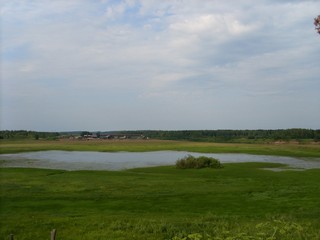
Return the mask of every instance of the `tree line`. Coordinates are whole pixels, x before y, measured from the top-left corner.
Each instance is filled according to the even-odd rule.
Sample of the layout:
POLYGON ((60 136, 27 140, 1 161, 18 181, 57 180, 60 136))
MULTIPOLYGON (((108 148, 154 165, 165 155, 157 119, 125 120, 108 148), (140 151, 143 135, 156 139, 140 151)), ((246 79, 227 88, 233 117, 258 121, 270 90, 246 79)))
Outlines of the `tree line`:
POLYGON ((311 139, 316 141, 320 141, 320 129, 316 130, 310 129, 306 129, 297 128, 293 129, 289 129, 267 130, 192 130, 170 131, 136 131, 135 133, 143 134, 145 136, 150 138, 168 140, 180 140, 199 141, 222 142, 235 142, 241 140, 253 141, 258 140, 283 140, 285 141, 294 140, 311 139))
MULTIPOLYGON (((283 141, 310 139, 316 141, 320 141, 320 129, 315 130, 311 129, 294 128, 294 129, 261 130, 185 130, 173 131, 153 130, 131 131, 114 131, 113 134, 121 134, 142 135, 151 139, 174 140, 202 141, 215 142, 236 142, 247 141, 274 140, 285 140, 283 141)), ((80 135, 92 133, 87 131, 77 132, 43 132, 20 130, 5 130, 0 132, 0 139, 56 139, 63 136, 70 135, 80 135)), ((94 132, 97 136, 102 132, 94 132)))
POLYGON ((35 131, 17 130, 2 130, 4 131, 0 131, 0 139, 43 139, 57 139, 61 134, 57 132, 39 132, 35 131))

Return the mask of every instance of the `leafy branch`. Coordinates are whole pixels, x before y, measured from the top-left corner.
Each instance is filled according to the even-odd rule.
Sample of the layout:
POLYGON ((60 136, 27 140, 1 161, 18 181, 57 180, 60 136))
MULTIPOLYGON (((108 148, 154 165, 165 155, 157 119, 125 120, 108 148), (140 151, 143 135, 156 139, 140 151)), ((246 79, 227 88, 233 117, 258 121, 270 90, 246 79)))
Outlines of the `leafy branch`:
POLYGON ((314 18, 314 22, 315 28, 320 35, 320 16, 319 14, 317 18, 314 18))

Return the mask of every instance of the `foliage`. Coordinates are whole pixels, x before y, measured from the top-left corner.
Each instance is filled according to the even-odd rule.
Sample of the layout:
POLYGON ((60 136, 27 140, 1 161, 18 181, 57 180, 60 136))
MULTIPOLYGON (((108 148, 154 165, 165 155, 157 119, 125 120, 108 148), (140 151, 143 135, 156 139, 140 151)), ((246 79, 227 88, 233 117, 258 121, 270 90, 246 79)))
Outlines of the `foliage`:
POLYGON ((315 28, 320 35, 320 14, 318 17, 314 19, 314 22, 315 28))
POLYGON ((197 169, 202 168, 222 168, 222 165, 219 160, 218 160, 214 158, 203 156, 201 156, 197 158, 191 155, 188 155, 183 158, 176 161, 176 167, 182 169, 193 168, 197 169))
POLYGON ((173 140, 203 141, 216 142, 260 142, 282 140, 286 141, 293 140, 313 139, 316 141, 320 139, 320 130, 304 129, 297 128, 295 129, 261 130, 194 130, 172 131, 127 131, 127 133, 136 134, 142 134, 147 137, 156 139, 173 140))
MULTIPOLYGON (((151 130, 135 131, 116 131, 111 134, 135 135, 139 136, 143 135, 147 138, 167 140, 182 140, 206 142, 232 142, 262 143, 270 141, 282 140, 286 141, 295 140, 301 141, 307 139, 312 139, 315 141, 320 141, 320 129, 316 130, 295 128, 297 129, 260 130, 194 130, 172 131, 155 131, 151 130)), ((93 133, 87 131, 77 132, 40 132, 20 130, 14 131, 4 130, 6 131, 0 131, 0 139, 34 139, 38 138, 40 139, 55 138, 65 136, 70 136, 79 135, 83 136, 88 135, 93 135, 93 133)), ((95 132, 96 136, 100 137, 101 134, 109 133, 111 132, 95 132)))
POLYGON ((57 132, 38 132, 34 131, 18 130, 3 130, 5 131, 0 131, 0 139, 36 139, 34 140, 43 139, 55 139, 61 135, 57 132))

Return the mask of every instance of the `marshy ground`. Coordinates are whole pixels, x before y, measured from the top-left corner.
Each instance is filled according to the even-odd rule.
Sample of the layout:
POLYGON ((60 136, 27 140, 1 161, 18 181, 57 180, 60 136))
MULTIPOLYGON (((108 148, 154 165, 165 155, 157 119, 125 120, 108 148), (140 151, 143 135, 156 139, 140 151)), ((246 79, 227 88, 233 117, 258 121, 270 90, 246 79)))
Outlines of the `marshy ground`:
MULTIPOLYGON (((223 169, 177 169, 173 166, 132 169, 124 171, 71 171, 38 169, 0 168, 1 208, 0 239, 7 239, 10 233, 14 233, 17 239, 45 239, 53 228, 58 230, 57 239, 182 239, 189 235, 189 239, 196 239, 197 236, 203 239, 320 239, 320 168, 302 171, 287 171, 275 172, 262 169, 282 167, 278 164, 270 163, 238 163, 236 164, 225 164, 223 169)), ((92 150, 149 150, 162 149, 169 146, 175 150, 182 149, 186 150, 231 149, 235 151, 252 150, 265 152, 274 149, 292 154, 318 155, 319 146, 299 146, 295 149, 291 145, 279 148, 278 145, 258 146, 244 145, 237 148, 237 145, 164 141, 141 144, 136 142, 103 144, 79 143, 62 144, 61 142, 19 142, 1 144, 2 151, 20 151, 26 148, 30 149, 59 148, 77 149, 81 147, 92 150)))

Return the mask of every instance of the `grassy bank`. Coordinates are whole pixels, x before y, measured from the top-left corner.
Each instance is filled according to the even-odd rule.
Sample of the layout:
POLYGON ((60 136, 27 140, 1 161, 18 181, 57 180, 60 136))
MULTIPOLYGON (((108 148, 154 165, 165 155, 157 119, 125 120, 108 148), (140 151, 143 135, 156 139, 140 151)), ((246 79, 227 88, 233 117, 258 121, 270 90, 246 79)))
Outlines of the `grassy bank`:
POLYGON ((99 171, 76 171, 72 172, 57 170, 25 169, 1 169, 1 226, 0 239, 6 239, 10 233, 14 233, 18 239, 47 239, 52 228, 58 229, 58 239, 181 239, 189 235, 194 239, 190 234, 198 233, 205 239, 238 239, 273 239, 320 239, 319 225, 320 207, 320 170, 276 172, 268 171, 260 168, 278 166, 277 164, 255 163, 243 163, 241 164, 226 164, 223 169, 206 169, 180 170, 173 167, 162 167, 138 169, 117 172, 99 171))
POLYGON ((82 151, 104 151, 108 152, 117 151, 122 151, 141 152, 148 151, 171 150, 211 153, 243 153, 265 155, 293 156, 296 157, 320 157, 320 143, 307 143, 303 144, 295 143, 274 143, 256 144, 222 143, 191 142, 185 141, 148 140, 93 140, 95 141, 63 140, 52 141, 44 140, 28 140, 16 141, 0 140, 0 153, 13 153, 30 151, 53 150, 82 151))

